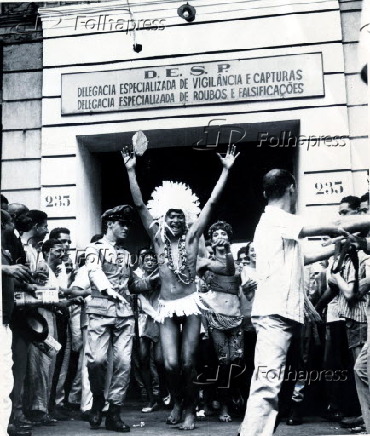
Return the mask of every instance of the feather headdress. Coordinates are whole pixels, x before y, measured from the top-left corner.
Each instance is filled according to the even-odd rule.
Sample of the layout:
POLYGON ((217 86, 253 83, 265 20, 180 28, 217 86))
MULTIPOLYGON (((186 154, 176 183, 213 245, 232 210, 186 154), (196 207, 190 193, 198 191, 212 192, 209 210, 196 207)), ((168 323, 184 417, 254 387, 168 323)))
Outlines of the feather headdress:
POLYGON ((153 192, 151 198, 147 203, 147 207, 155 222, 159 223, 162 240, 164 237, 164 219, 167 212, 172 209, 182 210, 185 216, 186 224, 188 226, 196 220, 200 212, 199 203, 198 198, 186 184, 177 182, 163 181, 161 186, 156 187, 153 192))

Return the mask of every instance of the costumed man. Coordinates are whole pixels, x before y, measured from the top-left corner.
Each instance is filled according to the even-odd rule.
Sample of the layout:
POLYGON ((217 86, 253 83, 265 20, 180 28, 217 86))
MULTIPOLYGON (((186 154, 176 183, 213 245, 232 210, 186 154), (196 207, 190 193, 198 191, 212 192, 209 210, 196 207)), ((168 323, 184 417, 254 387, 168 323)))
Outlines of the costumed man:
POLYGON ((165 181, 155 189, 146 207, 143 201, 142 195, 136 177, 136 156, 126 146, 122 153, 128 174, 132 196, 143 223, 152 241, 156 255, 159 257, 159 273, 161 284, 159 304, 160 338, 165 364, 168 385, 173 403, 173 410, 165 423, 172 425, 180 423, 184 409, 184 419, 179 429, 186 430, 194 430, 195 412, 194 408, 196 390, 193 382, 195 378, 195 356, 200 330, 200 319, 199 302, 194 281, 196 272, 196 264, 199 248, 199 239, 203 233, 215 204, 219 198, 235 160, 235 146, 229 146, 225 158, 218 154, 223 168, 221 175, 210 197, 202 211, 200 211, 198 199, 185 184, 165 181))
POLYGON ((87 297, 85 308, 88 319, 87 336, 88 345, 87 364, 93 401, 90 417, 90 428, 95 429, 99 428, 102 420, 102 410, 105 404, 104 392, 106 383, 107 371, 108 349, 111 343, 113 354, 113 374, 109 388, 107 398, 109 406, 105 423, 106 429, 121 432, 130 432, 130 427, 121 420, 120 413, 126 394, 130 378, 130 368, 134 320, 129 298, 128 282, 130 275, 130 253, 121 246, 127 236, 132 221, 133 211, 130 205, 122 205, 106 211, 102 216, 103 232, 103 238, 89 245, 86 250, 86 265, 91 285, 91 297, 87 297))

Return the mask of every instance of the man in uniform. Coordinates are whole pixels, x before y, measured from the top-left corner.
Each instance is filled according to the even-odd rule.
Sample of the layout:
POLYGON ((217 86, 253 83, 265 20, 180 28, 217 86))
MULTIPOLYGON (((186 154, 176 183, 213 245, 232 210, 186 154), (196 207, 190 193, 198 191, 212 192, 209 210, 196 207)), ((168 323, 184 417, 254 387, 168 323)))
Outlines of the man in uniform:
POLYGON ((129 383, 134 320, 129 298, 128 282, 130 274, 130 253, 122 247, 122 243, 127 237, 133 214, 132 206, 122 205, 106 211, 102 216, 103 232, 103 238, 89 245, 86 250, 86 264, 91 284, 92 295, 87 298, 86 311, 88 318, 88 329, 87 333, 89 346, 88 363, 88 368, 91 390, 93 397, 93 404, 90 415, 90 428, 95 429, 99 428, 102 418, 102 410, 106 400, 104 395, 107 373, 107 362, 109 343, 112 347, 113 373, 107 396, 109 407, 105 423, 106 429, 121 432, 129 432, 131 428, 120 419, 120 411, 123 404, 129 383))

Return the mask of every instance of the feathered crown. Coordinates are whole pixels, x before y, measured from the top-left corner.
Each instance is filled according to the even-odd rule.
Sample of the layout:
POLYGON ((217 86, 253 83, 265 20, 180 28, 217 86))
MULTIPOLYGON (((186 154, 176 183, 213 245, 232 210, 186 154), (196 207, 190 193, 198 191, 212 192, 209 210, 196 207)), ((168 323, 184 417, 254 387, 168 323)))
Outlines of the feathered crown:
POLYGON ((158 221, 165 216, 170 209, 175 209, 182 210, 185 216, 187 225, 193 223, 197 218, 200 212, 199 203, 198 198, 186 184, 182 183, 167 181, 163 181, 161 186, 156 187, 153 192, 151 198, 147 203, 147 207, 154 220, 158 221))

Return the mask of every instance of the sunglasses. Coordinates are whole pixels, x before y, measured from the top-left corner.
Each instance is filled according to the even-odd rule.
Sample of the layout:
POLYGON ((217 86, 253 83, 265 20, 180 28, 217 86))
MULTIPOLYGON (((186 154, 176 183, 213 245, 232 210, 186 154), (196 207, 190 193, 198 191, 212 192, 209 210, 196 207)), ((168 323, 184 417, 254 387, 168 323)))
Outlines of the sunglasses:
POLYGON ((131 221, 125 220, 117 220, 119 224, 119 225, 123 227, 123 226, 128 227, 131 225, 131 221))

